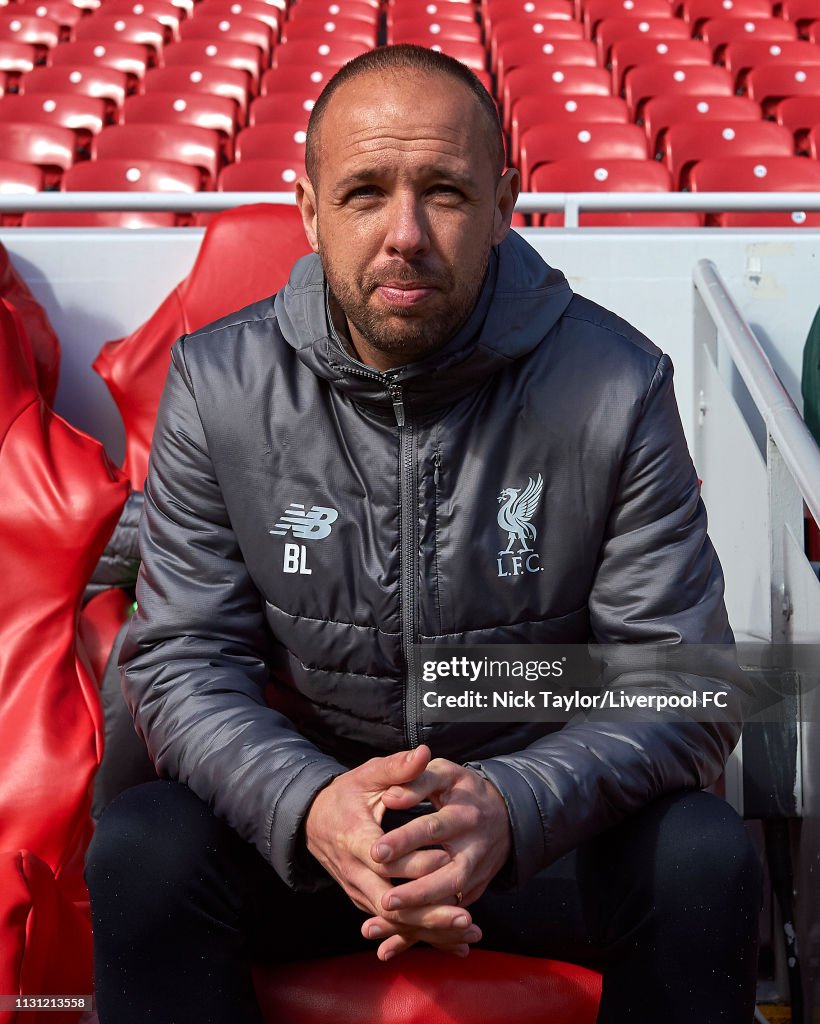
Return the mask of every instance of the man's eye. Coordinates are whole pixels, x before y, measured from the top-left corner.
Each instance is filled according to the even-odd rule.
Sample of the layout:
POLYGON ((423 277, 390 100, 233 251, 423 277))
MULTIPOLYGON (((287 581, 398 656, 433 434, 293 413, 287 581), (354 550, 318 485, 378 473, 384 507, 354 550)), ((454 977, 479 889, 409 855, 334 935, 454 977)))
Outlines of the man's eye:
POLYGON ((364 185, 353 189, 347 194, 346 198, 348 201, 360 199, 367 199, 374 198, 378 193, 376 186, 364 185))
POLYGON ((461 191, 453 185, 442 183, 434 186, 429 190, 432 195, 439 195, 447 197, 461 197, 461 191))

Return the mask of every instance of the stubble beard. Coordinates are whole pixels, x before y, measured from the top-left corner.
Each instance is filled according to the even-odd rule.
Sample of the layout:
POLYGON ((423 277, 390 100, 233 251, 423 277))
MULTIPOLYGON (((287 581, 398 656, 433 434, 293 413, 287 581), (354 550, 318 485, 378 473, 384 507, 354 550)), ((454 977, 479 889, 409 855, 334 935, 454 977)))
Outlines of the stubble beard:
POLYGON ((336 276, 319 242, 319 252, 330 292, 347 319, 372 349, 389 356, 411 362, 444 346, 466 322, 478 299, 486 272, 489 256, 488 251, 481 267, 459 296, 454 273, 448 268, 433 275, 408 263, 381 270, 376 278, 367 277, 352 285, 336 276), (443 310, 425 315, 419 311, 394 306, 387 313, 376 309, 369 301, 378 286, 385 280, 398 281, 409 284, 418 281, 433 282, 439 290, 439 294, 449 299, 443 310))

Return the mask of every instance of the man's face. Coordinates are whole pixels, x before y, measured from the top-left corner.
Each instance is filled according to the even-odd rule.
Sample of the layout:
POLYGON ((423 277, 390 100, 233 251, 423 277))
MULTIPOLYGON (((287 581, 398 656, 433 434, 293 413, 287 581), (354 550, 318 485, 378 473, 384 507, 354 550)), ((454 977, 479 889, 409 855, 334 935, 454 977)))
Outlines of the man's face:
POLYGON ((480 292, 490 250, 507 233, 517 190, 516 171, 498 178, 486 120, 470 90, 448 76, 411 71, 386 75, 368 73, 340 87, 329 102, 319 131, 318 184, 301 179, 296 192, 310 243, 319 254, 333 295, 344 314, 359 359, 382 370, 407 363, 445 344, 466 320, 480 292))

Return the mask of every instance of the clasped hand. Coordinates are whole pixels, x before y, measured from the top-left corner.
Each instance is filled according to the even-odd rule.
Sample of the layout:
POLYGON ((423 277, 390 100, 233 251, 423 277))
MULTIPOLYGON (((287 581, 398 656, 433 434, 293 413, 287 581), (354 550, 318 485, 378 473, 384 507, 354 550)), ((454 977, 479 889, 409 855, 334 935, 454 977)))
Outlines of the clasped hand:
POLYGON ((482 934, 466 907, 479 898, 506 860, 510 849, 510 824, 503 798, 492 784, 473 771, 442 758, 431 759, 430 749, 425 746, 374 759, 340 776, 318 794, 306 818, 307 848, 362 911, 370 915, 361 928, 364 936, 379 941, 378 956, 384 961, 421 941, 463 957, 482 934), (385 810, 406 810, 427 799, 435 809, 385 834, 381 826, 385 810), (393 879, 406 879, 396 886, 393 879))

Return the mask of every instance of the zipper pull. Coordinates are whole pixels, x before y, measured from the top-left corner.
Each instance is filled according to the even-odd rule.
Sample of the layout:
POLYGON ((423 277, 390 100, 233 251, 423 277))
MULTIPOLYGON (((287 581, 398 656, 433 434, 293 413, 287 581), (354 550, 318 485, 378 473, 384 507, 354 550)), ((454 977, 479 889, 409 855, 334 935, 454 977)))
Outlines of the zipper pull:
POLYGON ((405 412, 401 386, 391 381, 388 385, 388 390, 392 400, 395 418, 398 426, 405 427, 405 412))
POLYGON ((439 452, 436 452, 433 459, 434 469, 434 485, 438 487, 440 478, 441 456, 439 452))

